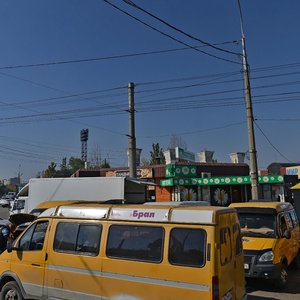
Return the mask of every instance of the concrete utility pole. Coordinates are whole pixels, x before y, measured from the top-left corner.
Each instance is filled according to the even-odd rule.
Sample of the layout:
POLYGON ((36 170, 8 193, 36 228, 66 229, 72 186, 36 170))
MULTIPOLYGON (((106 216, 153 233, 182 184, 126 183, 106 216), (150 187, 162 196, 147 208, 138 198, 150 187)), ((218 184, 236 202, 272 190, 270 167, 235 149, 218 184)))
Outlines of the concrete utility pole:
POLYGON ((129 110, 128 108, 129 116, 129 125, 128 146, 128 156, 129 172, 129 176, 135 178, 137 177, 136 166, 136 148, 135 127, 135 117, 134 96, 134 83, 130 82, 128 85, 128 90, 129 110))
POLYGON ((257 158, 257 154, 255 142, 254 127, 253 123, 254 123, 252 104, 251 91, 249 75, 249 68, 247 58, 245 39, 243 24, 242 10, 241 9, 240 0, 237 0, 239 8, 241 29, 242 37, 243 59, 243 66, 244 82, 245 96, 247 119, 248 135, 249 147, 250 165, 251 187, 252 200, 258 200, 258 177, 257 158))

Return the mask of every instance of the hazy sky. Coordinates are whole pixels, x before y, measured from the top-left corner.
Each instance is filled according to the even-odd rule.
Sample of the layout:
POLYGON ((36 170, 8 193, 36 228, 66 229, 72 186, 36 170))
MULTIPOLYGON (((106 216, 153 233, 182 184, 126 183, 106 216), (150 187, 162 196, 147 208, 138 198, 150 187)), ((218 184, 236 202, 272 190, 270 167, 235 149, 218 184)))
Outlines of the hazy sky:
MULTIPOLYGON (((128 103, 127 86, 130 81, 136 83, 136 129, 137 147, 142 148, 142 158, 148 159, 152 143, 158 143, 164 148, 168 146, 171 135, 176 135, 186 142, 188 150, 196 153, 204 149, 215 151, 214 158, 221 162, 229 162, 229 153, 238 151, 247 152, 248 145, 241 62, 241 34, 237 0, 151 0, 135 0, 136 8, 121 0, 53 0, 49 1, 33 0, 0 1, 0 178, 14 177, 21 170, 23 180, 33 177, 48 166, 51 161, 60 164, 63 157, 81 157, 80 129, 89 128, 88 154, 89 158, 97 153, 114 167, 127 165, 128 103), (145 13, 143 9, 189 35, 185 35, 145 13), (212 43, 220 49, 211 48, 212 43)), ((300 1, 296 0, 241 0, 251 78, 254 113, 256 121, 255 129, 259 168, 265 168, 272 162, 300 162, 299 153, 300 142, 298 138, 300 98, 300 58, 299 53, 300 37, 300 1)))

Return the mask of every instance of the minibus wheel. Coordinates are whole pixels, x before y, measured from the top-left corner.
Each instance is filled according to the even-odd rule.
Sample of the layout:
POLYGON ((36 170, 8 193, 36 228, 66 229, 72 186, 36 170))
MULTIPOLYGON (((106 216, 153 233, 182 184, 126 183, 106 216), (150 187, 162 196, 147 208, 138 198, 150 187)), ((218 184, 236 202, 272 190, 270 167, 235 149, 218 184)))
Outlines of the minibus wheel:
POLYGON ((12 281, 7 283, 3 286, 3 287, 0 294, 0 299, 3 300, 24 300, 24 299, 21 292, 19 287, 16 282, 12 281))
POLYGON ((279 277, 276 279, 275 280, 275 286, 279 288, 280 290, 284 289, 284 288, 286 285, 288 278, 288 271, 287 266, 283 263, 281 266, 280 273, 279 277))

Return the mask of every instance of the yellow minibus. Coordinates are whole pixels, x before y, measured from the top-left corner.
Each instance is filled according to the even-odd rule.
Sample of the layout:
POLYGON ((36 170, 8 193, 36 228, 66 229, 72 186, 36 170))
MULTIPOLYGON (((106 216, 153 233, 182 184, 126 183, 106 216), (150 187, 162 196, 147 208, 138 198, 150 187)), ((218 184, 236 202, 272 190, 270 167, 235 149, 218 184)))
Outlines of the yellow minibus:
POLYGON ((300 237, 299 224, 296 213, 293 207, 290 203, 278 202, 256 202, 252 201, 245 203, 234 203, 229 206, 237 209, 240 221, 241 230, 243 238, 243 244, 245 260, 244 268, 246 278, 261 278, 271 280, 278 289, 284 289, 288 279, 288 270, 290 266, 298 270, 300 266, 300 237))
POLYGON ((0 299, 52 299, 93 300, 97 299, 114 300, 230 300, 246 300, 244 272, 244 261, 238 216, 235 209, 205 206, 171 205, 122 205, 72 206, 52 207, 41 214, 22 234, 14 243, 8 245, 7 250, 0 255, 0 299))

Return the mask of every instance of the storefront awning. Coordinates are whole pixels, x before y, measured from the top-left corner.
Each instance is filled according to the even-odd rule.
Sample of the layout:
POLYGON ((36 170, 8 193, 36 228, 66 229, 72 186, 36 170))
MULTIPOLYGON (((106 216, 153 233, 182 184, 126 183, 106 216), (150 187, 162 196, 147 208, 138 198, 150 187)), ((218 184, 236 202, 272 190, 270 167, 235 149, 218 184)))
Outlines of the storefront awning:
MULTIPOLYGON (((160 181, 160 185, 164 187, 169 186, 200 186, 223 185, 251 185, 251 176, 227 176, 225 177, 220 177, 198 178, 173 178, 165 179, 160 181)), ((259 176, 259 184, 276 184, 284 182, 284 176, 280 175, 266 175, 264 176, 259 176)))

